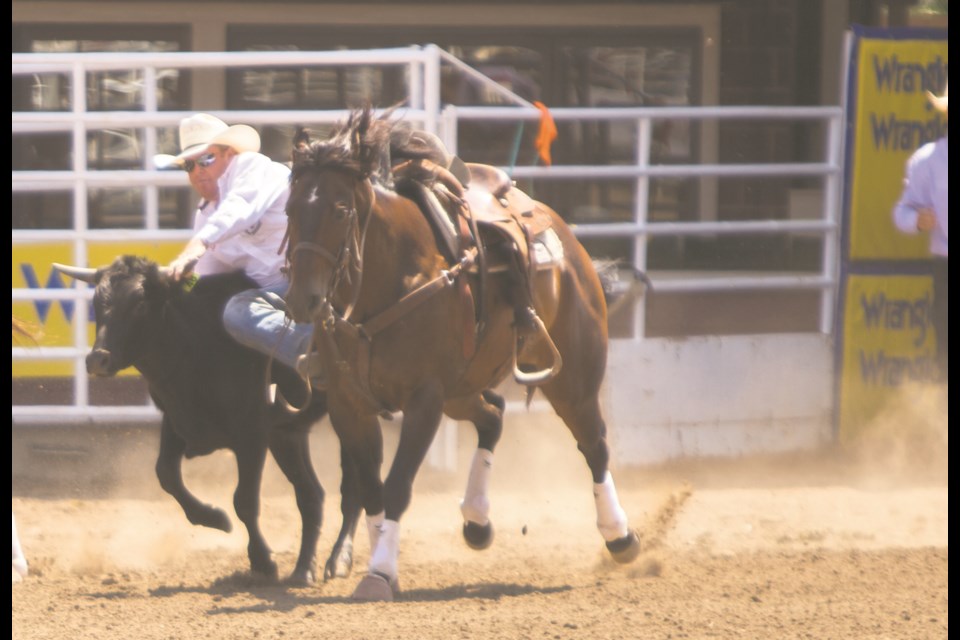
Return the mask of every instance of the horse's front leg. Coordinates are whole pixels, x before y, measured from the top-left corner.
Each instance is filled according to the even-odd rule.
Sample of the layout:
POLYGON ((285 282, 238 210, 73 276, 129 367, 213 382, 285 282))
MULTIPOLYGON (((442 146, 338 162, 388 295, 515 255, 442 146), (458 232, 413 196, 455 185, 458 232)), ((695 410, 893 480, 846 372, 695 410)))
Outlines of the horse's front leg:
POLYGON ((155 469, 161 488, 172 496, 180 505, 191 524, 209 527, 227 532, 233 530, 229 516, 221 509, 200 502, 185 486, 182 475, 182 465, 186 444, 174 431, 170 424, 168 418, 164 415, 161 427, 160 448, 155 469))
POLYGON ((494 449, 502 433, 503 414, 505 406, 504 399, 493 391, 487 390, 473 397, 451 401, 445 405, 444 412, 450 417, 456 420, 470 420, 477 430, 478 444, 472 461, 465 493, 460 505, 464 520, 463 535, 466 542, 472 549, 481 550, 489 547, 493 539, 493 527, 489 518, 490 504, 488 491, 494 456, 494 449))
POLYGON ((391 601, 398 590, 398 563, 400 532, 399 520, 408 507, 411 499, 413 483, 417 472, 435 435, 442 416, 443 404, 443 388, 439 382, 430 382, 416 390, 403 408, 404 413, 399 441, 391 468, 383 487, 384 519, 379 528, 379 538, 370 558, 369 571, 353 593, 353 599, 366 600, 391 601))

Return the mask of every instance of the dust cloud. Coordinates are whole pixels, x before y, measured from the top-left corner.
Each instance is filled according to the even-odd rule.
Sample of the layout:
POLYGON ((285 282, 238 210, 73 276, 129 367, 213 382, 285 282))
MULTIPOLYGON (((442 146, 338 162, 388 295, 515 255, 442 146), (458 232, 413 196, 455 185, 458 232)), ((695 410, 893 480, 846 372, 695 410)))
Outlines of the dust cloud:
POLYGON ((893 391, 888 401, 871 421, 863 427, 855 438, 851 438, 846 447, 863 482, 879 486, 895 486, 903 482, 940 483, 946 484, 948 471, 948 396, 946 387, 942 385, 908 384, 893 391))

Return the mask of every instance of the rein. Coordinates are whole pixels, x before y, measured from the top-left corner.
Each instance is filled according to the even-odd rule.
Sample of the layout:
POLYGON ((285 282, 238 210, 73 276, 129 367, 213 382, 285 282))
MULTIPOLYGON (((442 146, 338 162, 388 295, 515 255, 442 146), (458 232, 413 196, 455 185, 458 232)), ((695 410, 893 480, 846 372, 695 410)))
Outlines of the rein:
POLYGON ((336 292, 342 280, 350 284, 350 265, 358 276, 352 297, 342 313, 337 312, 328 299, 321 305, 313 319, 315 329, 312 347, 319 354, 332 383, 337 384, 358 404, 376 412, 390 411, 370 390, 370 367, 373 338, 441 291, 455 285, 461 273, 475 264, 478 253, 476 247, 466 252, 460 261, 430 281, 411 291, 383 311, 361 323, 354 322, 351 318, 362 289, 363 265, 363 252, 376 198, 375 190, 371 195, 370 208, 361 229, 356 209, 351 211, 351 222, 340 249, 335 253, 316 243, 307 241, 299 242, 291 251, 289 261, 301 250, 317 254, 333 267, 329 291, 336 292), (341 344, 356 355, 353 364, 342 356, 341 344))
POLYGON ((352 298, 345 308, 343 317, 349 319, 360 296, 363 272, 363 251, 370 220, 373 216, 371 203, 371 210, 364 221, 363 228, 359 229, 358 214, 355 208, 350 210, 350 227, 345 235, 344 240, 336 254, 315 242, 301 241, 291 250, 288 262, 292 261, 295 255, 302 250, 317 254, 333 267, 328 290, 334 293, 338 288, 342 280, 351 285, 350 265, 357 274, 357 280, 352 298))

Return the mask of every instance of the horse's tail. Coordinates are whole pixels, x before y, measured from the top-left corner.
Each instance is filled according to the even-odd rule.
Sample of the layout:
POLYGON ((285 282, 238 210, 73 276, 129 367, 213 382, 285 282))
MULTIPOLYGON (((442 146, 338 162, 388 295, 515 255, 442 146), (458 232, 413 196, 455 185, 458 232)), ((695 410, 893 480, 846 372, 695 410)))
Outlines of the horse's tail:
POLYGON ((646 273, 630 265, 626 265, 618 260, 609 260, 593 259, 594 267, 600 279, 608 309, 608 318, 613 317, 621 312, 628 304, 632 304, 642 296, 647 290, 653 290, 652 282, 646 273))

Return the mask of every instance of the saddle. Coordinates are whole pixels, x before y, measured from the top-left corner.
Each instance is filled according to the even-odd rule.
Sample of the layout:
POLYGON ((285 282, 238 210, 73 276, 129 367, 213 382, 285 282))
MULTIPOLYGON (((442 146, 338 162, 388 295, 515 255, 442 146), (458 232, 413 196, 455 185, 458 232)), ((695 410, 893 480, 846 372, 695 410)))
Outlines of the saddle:
POLYGON ((552 219, 533 199, 515 187, 508 175, 501 169, 486 164, 464 163, 470 174, 465 184, 443 168, 428 161, 421 161, 405 162, 394 168, 397 191, 416 202, 430 223, 450 263, 461 260, 464 247, 480 242, 476 230, 488 230, 503 237, 520 255, 520 264, 531 270, 531 240, 552 227, 552 219))
MULTIPOLYGON (((552 218, 530 197, 515 187, 508 175, 500 169, 486 164, 465 163, 467 181, 466 185, 447 169, 428 160, 406 161, 393 168, 397 191, 416 202, 428 220, 448 261, 452 264, 462 263, 468 251, 475 250, 478 258, 472 268, 479 275, 480 289, 475 299, 482 301, 488 272, 507 272, 514 274, 515 285, 510 288, 509 299, 515 310, 515 377, 520 384, 537 385, 547 381, 559 372, 560 356, 545 327, 533 308, 532 278, 537 266, 534 238, 545 235, 552 227, 552 218), (516 365, 516 353, 521 350, 522 343, 544 337, 553 354, 554 365, 549 369, 534 373, 523 372, 516 365)), ((484 319, 482 306, 478 303, 473 309, 477 324, 483 326, 484 319)), ((464 304, 472 304, 473 296, 463 287, 464 304)))

